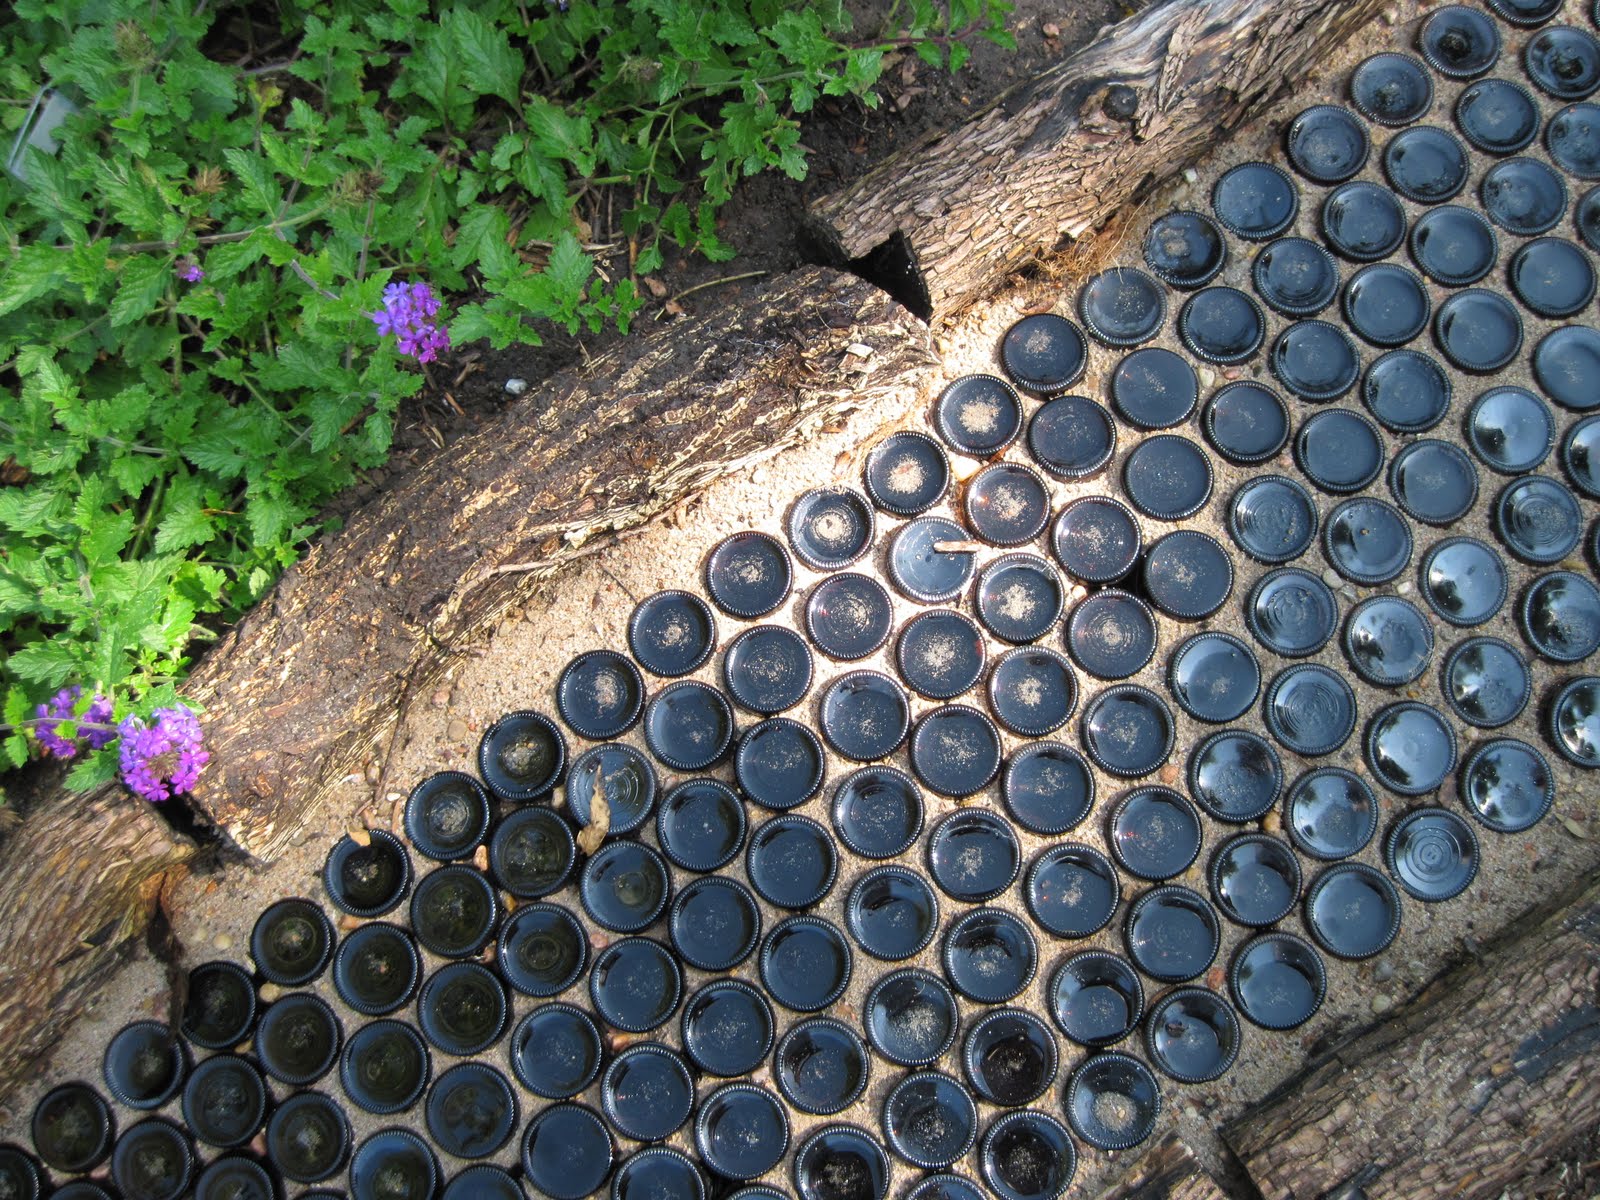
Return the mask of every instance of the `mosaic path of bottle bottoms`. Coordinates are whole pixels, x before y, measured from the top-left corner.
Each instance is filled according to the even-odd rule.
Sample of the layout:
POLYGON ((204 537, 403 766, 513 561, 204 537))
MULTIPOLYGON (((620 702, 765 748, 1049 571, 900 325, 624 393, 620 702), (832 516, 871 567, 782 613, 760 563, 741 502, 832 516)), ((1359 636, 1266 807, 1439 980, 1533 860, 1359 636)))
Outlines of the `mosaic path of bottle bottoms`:
MULTIPOLYGON (((1600 337, 1593 325, 1600 200, 1600 154, 1600 42, 1549 0, 1435 9, 1405 51, 1368 58, 1346 82, 1347 104, 1311 106, 1286 126, 1287 170, 1259 161, 1223 173, 1206 211, 1174 210, 1151 224, 1142 256, 1083 285, 1074 314, 1024 317, 999 346, 1000 373, 953 380, 936 401, 930 432, 896 432, 870 451, 861 485, 806 491, 788 511, 785 540, 747 531, 717 545, 694 588, 649 596, 631 616, 628 649, 583 653, 562 671, 551 712, 508 713, 483 734, 476 775, 442 771, 415 786, 402 840, 382 831, 332 847, 323 879, 329 902, 364 921, 341 938, 318 900, 280 901, 256 924, 251 968, 211 962, 193 970, 181 1043, 154 1021, 127 1026, 108 1047, 104 1083, 130 1120, 82 1082, 53 1089, 35 1110, 35 1152, 58 1182, 102 1165, 123 1197, 270 1196, 286 1185, 345 1186, 352 1197, 637 1197, 882 1200, 892 1180, 916 1200, 1047 1200, 1071 1186, 1079 1155, 1134 1147, 1159 1127, 1162 1091, 1226 1073, 1243 1040, 1304 1024, 1324 1000, 1326 955, 1366 959, 1392 945, 1409 907, 1471 895, 1480 839, 1529 830, 1552 806, 1556 761, 1600 767, 1600 682, 1580 665, 1600 646, 1600 595, 1585 557, 1600 551, 1600 337), (1105 402, 1073 393, 1094 345, 1117 356, 1105 402), (875 1126, 832 1121, 884 1075, 893 1079, 875 1126), (804 633, 766 622, 804 578, 804 633), (1176 626, 1160 689, 1129 683, 1176 626), (391 1127, 354 1144, 344 1104, 386 1117, 391 1127), (1253 471, 1230 495, 1213 494, 1217 458, 1253 471), (870 980, 862 1010, 829 1014, 855 974, 870 980), (1221 512, 1232 546, 1186 523, 1209 505, 1221 512), (955 487, 947 448, 988 464, 955 487), (1530 658, 1569 672, 1534 697, 1530 658), (1248 289, 1213 282, 1229 261, 1250 261, 1248 289), (1207 894, 1176 883, 1206 848, 1207 894), (1250 637, 1191 624, 1236 610, 1250 637), (447 1185, 436 1154, 521 1165, 464 1165, 447 1185), (1222 986, 1200 986, 1237 926, 1222 986), (1013 1002, 1043 972, 1044 1015, 1013 1002), (898 627, 882 576, 919 613, 898 627), (962 801, 925 831, 928 794, 962 801), (1103 930, 1120 933, 1119 953, 1073 945, 1103 930), (1073 838, 1103 822, 1111 858, 1073 838), (719 688, 690 678, 718 652, 719 688), (1185 353, 1151 345, 1170 322, 1185 353), (932 947, 941 970, 904 965, 932 947), (241 1151, 265 1128, 266 1159, 241 1151)), ((0 1194, 37 1197, 46 1173, 22 1147, 0 1147, 0 1194)), ((81 1177, 55 1197, 108 1195, 81 1177)))

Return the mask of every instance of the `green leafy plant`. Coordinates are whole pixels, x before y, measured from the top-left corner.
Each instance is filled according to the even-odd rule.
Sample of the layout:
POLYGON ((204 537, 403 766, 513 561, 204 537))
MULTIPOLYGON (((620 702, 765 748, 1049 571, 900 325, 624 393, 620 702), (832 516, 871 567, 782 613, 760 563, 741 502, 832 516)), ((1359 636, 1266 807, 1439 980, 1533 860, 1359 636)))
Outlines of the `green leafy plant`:
MULTIPOLYGON (((716 214, 740 178, 771 168, 804 177, 800 119, 825 95, 872 103, 888 54, 913 51, 929 64, 959 69, 975 36, 1006 43, 1001 0, 911 0, 859 41, 839 0, 804 6, 763 0, 576 0, 567 7, 526 0, 291 0, 230 8, 197 0, 18 0, 0 32, 0 150, 13 143, 43 88, 70 98, 78 111, 59 128, 55 153, 27 147, 0 182, 0 666, 10 763, 26 760, 33 706, 69 683, 113 698, 117 719, 172 703, 196 639, 242 614, 321 528, 326 501, 387 457, 397 407, 425 384, 417 365, 373 319, 390 284, 424 281, 453 300, 450 341, 536 342, 542 322, 576 332, 627 326, 642 304, 637 279, 661 268, 666 244, 721 260, 734 253, 716 234, 716 214)), ((86 756, 71 781, 86 786, 114 774, 113 749, 86 756)))

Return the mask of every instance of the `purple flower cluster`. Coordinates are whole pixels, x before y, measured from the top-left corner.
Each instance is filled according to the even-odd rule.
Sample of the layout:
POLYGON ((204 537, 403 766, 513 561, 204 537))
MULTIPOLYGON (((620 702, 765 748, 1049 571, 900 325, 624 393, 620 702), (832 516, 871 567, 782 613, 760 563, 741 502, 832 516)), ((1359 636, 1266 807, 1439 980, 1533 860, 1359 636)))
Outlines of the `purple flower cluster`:
POLYGON ((198 283, 204 278, 205 272, 198 264, 192 261, 188 261, 179 267, 177 273, 179 279, 187 283, 198 283))
POLYGON ((440 353, 451 348, 448 332, 436 319, 441 304, 427 283, 392 283, 383 288, 383 309, 370 314, 381 335, 395 334, 400 352, 414 357, 421 363, 433 362, 440 353))
POLYGON ((156 709, 149 723, 137 717, 126 718, 118 727, 123 739, 120 749, 120 772, 124 783, 139 796, 154 802, 164 801, 173 795, 190 792, 211 755, 202 746, 203 735, 198 720, 192 711, 182 705, 156 709))
POLYGON ((48 756, 64 759, 74 758, 79 748, 76 739, 63 738, 57 731, 61 722, 68 721, 99 727, 83 729, 80 736, 86 740, 91 750, 99 750, 111 742, 118 734, 109 725, 112 714, 112 702, 106 697, 97 693, 81 716, 76 711, 82 695, 82 688, 76 685, 59 691, 48 703, 36 706, 35 735, 48 756))

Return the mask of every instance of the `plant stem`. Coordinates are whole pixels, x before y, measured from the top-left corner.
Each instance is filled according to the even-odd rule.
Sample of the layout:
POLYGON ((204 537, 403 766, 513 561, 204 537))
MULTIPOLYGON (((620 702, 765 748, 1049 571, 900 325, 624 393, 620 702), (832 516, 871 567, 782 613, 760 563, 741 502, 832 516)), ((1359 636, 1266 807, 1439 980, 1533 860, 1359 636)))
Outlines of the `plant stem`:
POLYGON ((40 717, 25 719, 14 724, 0 724, 0 734, 17 732, 45 724, 58 724, 64 721, 71 721, 77 730, 117 732, 118 726, 101 723, 95 723, 69 718, 40 717))
POLYGON ((763 277, 769 273, 764 270, 759 270, 708 280, 681 291, 668 298, 664 303, 662 312, 658 314, 658 318, 665 313, 665 305, 669 305, 690 295, 707 289, 749 279, 763 277))
MULTIPOLYGON (((213 245, 242 241, 263 230, 281 234, 280 230, 294 227, 321 216, 328 208, 329 204, 321 204, 291 219, 275 221, 248 229, 201 236, 196 239, 196 245, 213 245)), ((177 250, 178 242, 152 240, 135 242, 113 243, 109 249, 110 253, 125 254, 177 250)), ((74 247, 69 244, 57 244, 54 248, 59 251, 71 251, 74 247)))
POLYGON ((126 441, 103 433, 98 440, 134 452, 162 458, 170 457, 173 452, 160 448, 126 441))
POLYGON ((143 551, 155 514, 159 510, 169 475, 164 473, 157 477, 154 492, 136 530, 133 544, 128 556, 128 560, 137 560, 143 551))

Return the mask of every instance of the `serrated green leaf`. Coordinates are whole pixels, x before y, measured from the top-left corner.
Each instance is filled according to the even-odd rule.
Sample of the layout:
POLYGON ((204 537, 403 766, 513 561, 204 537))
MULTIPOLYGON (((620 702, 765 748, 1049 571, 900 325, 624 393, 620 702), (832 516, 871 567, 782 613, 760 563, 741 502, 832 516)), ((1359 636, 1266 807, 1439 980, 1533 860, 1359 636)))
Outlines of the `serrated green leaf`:
POLYGON ((245 599, 251 603, 264 594, 273 581, 274 575, 263 568, 257 567, 251 570, 247 579, 245 599))
POLYGON ((163 295, 171 279, 171 262, 150 256, 140 256, 129 260, 118 270, 118 288, 110 308, 111 324, 113 328, 130 324, 143 318, 152 312, 163 295))
POLYGON ((53 519, 58 518, 67 506, 66 497, 58 491, 40 486, 0 489, 0 528, 8 528, 19 534, 36 536, 44 533, 46 525, 53 519))
POLYGON ((120 513, 105 514, 79 539, 79 548, 87 564, 91 566, 114 560, 123 550, 132 534, 136 518, 131 510, 120 513))
POLYGON ((59 688, 70 681, 78 668, 79 662, 75 646, 65 641, 51 640, 31 643, 12 653, 6 664, 10 673, 23 680, 39 684, 46 690, 59 688))
POLYGON ((222 244, 212 247, 205 256, 204 266, 207 276, 214 283, 233 278, 261 259, 265 249, 262 243, 255 239, 247 239, 242 241, 222 244))
POLYGON ((534 96, 524 108, 524 120, 532 137, 531 151, 570 163, 578 174, 586 176, 594 173, 596 164, 593 123, 586 116, 575 116, 542 97, 534 96))
POLYGON ((67 787, 76 791, 87 791, 113 781, 117 776, 119 768, 119 755, 115 749, 109 747, 101 751, 89 753, 78 761, 68 773, 65 782, 67 787))
POLYGON ((122 454, 112 459, 107 469, 111 477, 126 495, 138 497, 166 468, 166 460, 145 454, 122 454))
POLYGON ((29 699, 23 689, 13 683, 6 690, 3 712, 4 723, 14 728, 33 716, 29 699))
POLYGON ((168 487, 162 509, 162 516, 156 528, 154 547, 157 553, 165 554, 204 544, 214 536, 215 520, 204 511, 199 482, 192 477, 181 476, 172 480, 168 487))
POLYGON ((546 267, 546 272, 560 295, 574 299, 581 297, 584 288, 593 273, 593 258, 583 251, 576 237, 571 232, 565 232, 556 239, 546 267))
POLYGON ((53 290, 61 281, 66 273, 68 262, 65 253, 43 245, 22 246, 16 256, 6 263, 0 277, 0 316, 10 313, 53 290))
POLYGON ((263 157, 242 148, 231 147, 223 149, 223 157, 242 186, 246 200, 254 213, 275 217, 281 201, 281 194, 273 178, 269 165, 263 157))
POLYGON ((0 569, 0 617, 14 618, 34 614, 42 614, 45 610, 41 603, 38 589, 9 572, 0 569))
POLYGON ((507 241, 510 230, 510 218, 503 209, 490 205, 476 205, 462 217, 458 226, 455 245, 451 252, 452 262, 459 270, 471 265, 477 265, 487 279, 492 280, 508 273, 519 265, 507 241))
POLYGON ((466 69, 462 77, 465 85, 480 94, 493 94, 513 105, 518 104, 520 83, 524 65, 522 59, 511 47, 508 35, 470 7, 448 10, 440 19, 441 25, 447 32, 466 69))
POLYGON ((270 544, 276 542, 298 521, 307 515, 305 511, 278 492, 257 492, 249 496, 245 511, 252 538, 259 544, 270 544))
POLYGON ((26 764, 29 754, 29 744, 26 738, 20 734, 10 734, 4 740, 3 745, 5 756, 13 768, 20 768, 26 764))
POLYGON ((641 250, 636 261, 635 268, 639 275, 648 275, 660 269, 664 263, 664 257, 658 242, 654 242, 641 250))

